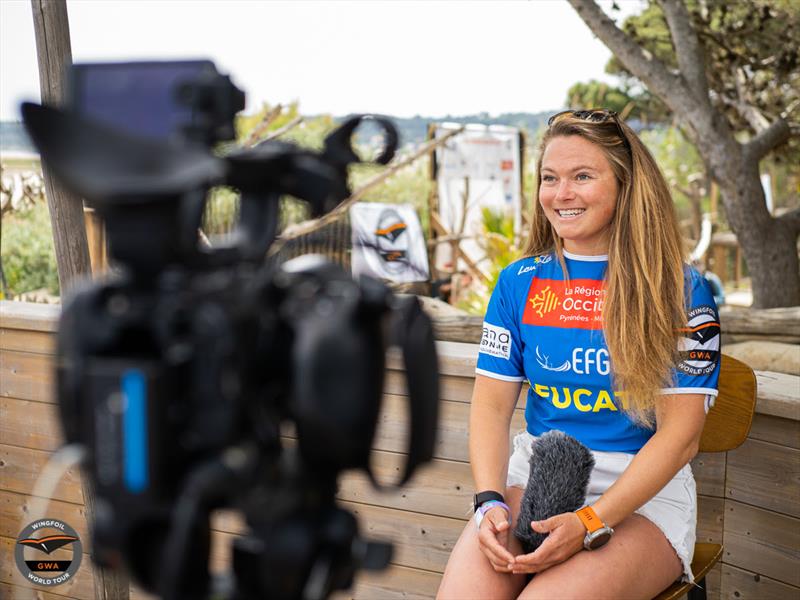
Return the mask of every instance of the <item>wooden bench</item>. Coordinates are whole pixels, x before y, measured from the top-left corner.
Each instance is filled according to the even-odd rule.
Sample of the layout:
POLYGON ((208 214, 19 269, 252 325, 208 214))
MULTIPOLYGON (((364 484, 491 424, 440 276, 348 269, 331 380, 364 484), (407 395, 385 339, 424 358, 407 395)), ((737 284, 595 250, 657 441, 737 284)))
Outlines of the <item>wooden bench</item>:
MULTIPOLYGON (((699 497, 698 541, 725 544, 723 559, 706 578, 711 599, 736 597, 772 600, 800 597, 800 571, 796 568, 800 554, 800 377, 757 371, 759 394, 757 411, 748 440, 738 449, 726 454, 700 454, 693 462, 699 497)), ((362 474, 346 474, 339 489, 342 503, 359 515, 364 534, 394 540, 397 549, 390 570, 379 574, 360 574, 352 591, 336 595, 340 598, 429 598, 434 595, 447 558, 470 513, 472 482, 467 453, 467 424, 477 346, 470 344, 439 342, 442 385, 439 435, 434 463, 422 469, 410 486, 393 494, 376 493, 362 474)), ((0 302, 0 598, 9 597, 25 583, 14 567, 13 546, 30 505, 33 482, 60 439, 55 413, 51 372, 58 307, 0 302)), ((375 443, 374 463, 379 476, 394 479, 404 459, 406 402, 401 362, 391 357, 387 377, 381 421, 375 443)), ((56 490, 49 515, 69 522, 84 539, 88 539, 79 474, 72 470, 56 490)), ((43 600, 94 599, 90 560, 87 555, 74 581, 40 592, 43 600)), ((230 538, 242 530, 238 518, 224 513, 215 520, 214 565, 225 566, 230 538)), ((514 415, 514 430, 523 428, 524 391, 514 415)), ((131 598, 136 600, 148 597, 132 587, 131 598)))

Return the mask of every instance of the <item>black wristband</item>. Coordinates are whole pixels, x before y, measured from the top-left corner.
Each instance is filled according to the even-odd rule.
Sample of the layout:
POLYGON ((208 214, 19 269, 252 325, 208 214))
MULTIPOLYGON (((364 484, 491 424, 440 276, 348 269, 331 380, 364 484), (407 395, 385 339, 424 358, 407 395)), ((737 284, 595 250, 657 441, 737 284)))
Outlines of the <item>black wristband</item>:
POLYGON ((491 490, 486 490, 478 493, 474 495, 474 511, 477 511, 480 506, 485 503, 489 501, 494 500, 499 501, 505 503, 503 495, 498 492, 491 490))

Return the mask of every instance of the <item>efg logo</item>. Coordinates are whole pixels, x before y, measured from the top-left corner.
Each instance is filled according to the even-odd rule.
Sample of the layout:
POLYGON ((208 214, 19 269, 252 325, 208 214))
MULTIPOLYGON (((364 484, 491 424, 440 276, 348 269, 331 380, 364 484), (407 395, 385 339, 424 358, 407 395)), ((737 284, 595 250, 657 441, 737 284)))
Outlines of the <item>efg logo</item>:
POLYGON ((15 545, 15 561, 20 573, 31 583, 44 586, 55 586, 63 584, 72 579, 80 566, 83 550, 80 538, 72 527, 62 521, 54 519, 41 519, 31 523, 20 532, 15 545))

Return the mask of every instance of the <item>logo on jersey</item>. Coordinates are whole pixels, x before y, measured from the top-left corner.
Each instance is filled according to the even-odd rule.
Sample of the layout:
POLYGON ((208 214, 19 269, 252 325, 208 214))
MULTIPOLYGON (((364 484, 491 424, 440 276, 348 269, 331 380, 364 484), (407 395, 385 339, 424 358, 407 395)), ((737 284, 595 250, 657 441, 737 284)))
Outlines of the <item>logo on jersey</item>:
POLYGON ((559 387, 531 382, 531 389, 534 395, 540 399, 550 404, 557 409, 564 410, 570 409, 585 413, 595 413, 604 411, 615 412, 629 409, 629 403, 626 392, 603 389, 595 389, 564 387, 559 387))
POLYGON ((509 330, 504 328, 495 326, 484 321, 482 337, 480 344, 479 352, 492 356, 508 360, 510 356, 512 344, 512 339, 509 330))
POLYGON ((532 311, 541 318, 544 318, 545 314, 549 313, 558 308, 561 302, 561 298, 551 290, 550 286, 548 286, 529 299, 532 311))
POLYGON ((538 344, 535 349, 536 358, 537 362, 543 369, 551 371, 560 372, 567 371, 571 369, 571 365, 569 361, 566 361, 557 366, 550 365, 549 356, 543 356, 540 351, 538 344))
POLYGON ((694 376, 707 375, 713 372, 717 367, 719 359, 720 339, 720 325, 714 309, 709 306, 700 306, 692 309, 688 312, 688 322, 686 327, 680 330, 683 336, 679 341, 679 350, 681 361, 678 365, 678 369, 683 373, 694 376))
POLYGON ((589 348, 577 347, 573 349, 571 358, 557 365, 552 364, 549 356, 542 354, 537 344, 535 351, 537 363, 545 370, 559 372, 570 371, 580 375, 589 375, 595 373, 602 375, 608 375, 610 371, 609 352, 604 348, 589 348))
POLYGON ((520 266, 517 274, 518 276, 535 270, 539 265, 549 263, 552 259, 552 255, 542 255, 534 257, 534 264, 526 266, 520 266))
POLYGON ((562 280, 555 280, 536 278, 531 282, 522 319, 523 324, 563 328, 602 329, 602 310, 605 294, 602 281, 591 279, 573 279, 568 283, 562 280))

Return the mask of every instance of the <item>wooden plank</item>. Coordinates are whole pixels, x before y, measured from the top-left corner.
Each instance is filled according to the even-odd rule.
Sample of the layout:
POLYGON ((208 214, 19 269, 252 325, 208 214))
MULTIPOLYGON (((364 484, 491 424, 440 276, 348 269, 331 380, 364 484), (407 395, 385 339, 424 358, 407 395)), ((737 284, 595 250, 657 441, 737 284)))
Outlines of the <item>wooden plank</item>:
MULTIPOLYGON (((438 359, 439 374, 473 378, 478 352, 478 345, 474 343, 465 343, 438 340, 435 342, 438 359)), ((391 370, 404 370, 404 365, 400 351, 396 349, 391 349, 386 353, 387 367, 391 370)), ((447 304, 441 303, 449 310, 461 312, 447 304)), ((433 299, 420 297, 423 302, 433 299)))
POLYGON ((756 414, 754 418, 749 437, 759 440, 778 444, 792 448, 800 449, 800 422, 789 419, 775 417, 768 415, 756 414))
MULTIPOLYGON (((470 377, 461 377, 444 375, 440 377, 440 399, 469 403, 471 399, 474 379, 470 377)), ((389 370, 386 374, 384 389, 385 393, 404 396, 408 395, 404 372, 389 370)))
POLYGON ((55 354, 56 341, 56 337, 53 333, 29 330, 22 330, 1 328, 0 331, 0 350, 11 350, 50 355, 55 354))
POLYGON ((795 344, 800 343, 800 338, 792 335, 764 334, 753 333, 733 334, 729 334, 723 333, 721 337, 721 341, 723 348, 727 345, 752 341, 761 342, 769 342, 795 344))
POLYGON ((698 514, 697 529, 696 533, 698 542, 722 544, 723 542, 724 499, 708 496, 698 495, 698 514))
POLYGON ((23 352, 2 350, 0 354, 0 396, 11 397, 42 402, 54 402, 53 387, 53 364, 52 357, 46 355, 23 352))
MULTIPOLYGON (((388 507, 400 510, 423 513, 460 519, 470 518, 472 509, 472 496, 474 492, 470 467, 467 463, 436 459, 427 465, 421 467, 410 484, 397 491, 376 491, 364 472, 350 472, 341 479, 338 497, 343 500, 388 507)), ((378 451, 373 454, 372 463, 373 469, 379 481, 396 481, 406 459, 402 454, 378 451)))
POLYGON ((691 466, 694 474, 697 486, 697 493, 721 498, 724 497, 725 487, 725 453, 699 453, 691 462, 691 466))
MULTIPOLYGON (((462 402, 441 401, 438 433, 434 453, 435 458, 468 462, 468 425, 469 405, 462 402)), ((408 438, 407 415, 407 397, 385 394, 373 448, 380 450, 403 453, 407 451, 408 438)), ((512 418, 511 430, 512 434, 525 428, 523 410, 516 409, 512 418)))
POLYGON ((61 596, 40 590, 35 592, 35 596, 30 596, 31 592, 29 587, 4 583, 0 582, 0 598, 8 600, 64 600, 72 597, 65 596, 61 596))
POLYGON ((56 332, 61 309, 60 305, 54 305, 0 300, 0 328, 29 330, 51 332, 56 332))
POLYGON ((360 571, 356 576, 355 584, 352 590, 345 592, 338 592, 332 595, 332 600, 427 600, 433 598, 436 594, 442 576, 438 573, 396 565, 392 565, 389 569, 379 572, 360 571))
POLYGON ((44 591, 60 598, 66 597, 81 600, 94 600, 93 566, 88 554, 83 555, 81 565, 73 578, 60 585, 47 587, 36 585, 29 585, 27 581, 17 569, 14 558, 14 547, 16 543, 16 538, 0 537, 0 583, 2 583, 44 591))
POLYGON ((720 600, 722 596, 721 594, 722 578, 722 563, 717 563, 707 574, 704 580, 707 596, 707 600, 720 600))
MULTIPOLYGON (((32 491, 37 478, 52 454, 43 451, 17 447, 0 445, 0 479, 3 483, 3 489, 22 494, 29 495, 32 491)), ((55 489, 52 498, 77 504, 83 504, 83 497, 79 470, 77 466, 70 467, 55 489)))
POLYGON ((724 562, 737 567, 759 573, 783 583, 800 587, 800 570, 796 567, 800 562, 800 519, 776 513, 730 500, 725 500, 724 542, 724 562))
POLYGON ((757 440, 748 439, 742 446, 728 453, 727 464, 726 497, 745 503, 800 518, 800 450, 757 440))
POLYGON ((393 541, 395 548, 395 552, 392 562, 399 565, 438 572, 443 572, 448 558, 466 522, 461 520, 407 512, 386 508, 348 502, 342 502, 342 506, 354 513, 359 520, 362 533, 366 537, 393 541))
MULTIPOLYGON (((29 516, 32 508, 33 499, 29 496, 0 489, 0 536, 15 539, 23 528, 27 526, 31 520, 29 516)), ((46 513, 48 518, 53 518, 63 521, 75 529, 83 544, 84 551, 91 552, 89 530, 87 526, 85 508, 81 505, 54 500, 49 505, 46 513)))
POLYGON ((0 439, 4 444, 52 452, 60 446, 63 440, 57 416, 57 405, 12 398, 0 397, 0 439))
MULTIPOLYGON (((474 368, 468 377, 445 375, 440 376, 440 399, 470 403, 474 384, 474 368)), ((385 393, 404 396, 408 395, 404 373, 400 371, 388 370, 386 376, 384 388, 385 393)), ((529 386, 523 382, 516 408, 525 409, 529 386)))
POLYGON ((764 371, 755 371, 758 388, 758 398, 755 412, 800 421, 800 377, 788 374, 764 371))
POLYGON ((800 598, 800 588, 786 584, 771 578, 727 564, 722 563, 722 598, 734 598, 740 600, 786 600, 800 598))
POLYGON ((767 309, 750 309, 725 306, 719 310, 722 332, 739 333, 750 333, 784 335, 790 335, 800 339, 800 307, 791 307, 767 309))

